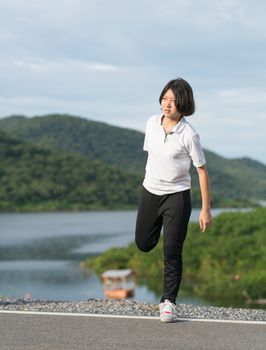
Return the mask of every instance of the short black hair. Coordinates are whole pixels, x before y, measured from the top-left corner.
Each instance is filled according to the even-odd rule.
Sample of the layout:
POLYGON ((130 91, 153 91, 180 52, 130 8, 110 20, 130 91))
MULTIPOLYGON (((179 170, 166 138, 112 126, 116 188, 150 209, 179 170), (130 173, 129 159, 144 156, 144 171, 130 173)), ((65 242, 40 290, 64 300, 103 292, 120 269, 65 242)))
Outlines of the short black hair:
POLYGON ((159 99, 160 104, 166 92, 170 89, 173 93, 175 97, 175 105, 177 109, 181 114, 183 116, 188 116, 193 114, 195 110, 195 104, 193 95, 193 91, 191 87, 187 81, 181 78, 177 78, 170 81, 166 84, 161 93, 159 99))

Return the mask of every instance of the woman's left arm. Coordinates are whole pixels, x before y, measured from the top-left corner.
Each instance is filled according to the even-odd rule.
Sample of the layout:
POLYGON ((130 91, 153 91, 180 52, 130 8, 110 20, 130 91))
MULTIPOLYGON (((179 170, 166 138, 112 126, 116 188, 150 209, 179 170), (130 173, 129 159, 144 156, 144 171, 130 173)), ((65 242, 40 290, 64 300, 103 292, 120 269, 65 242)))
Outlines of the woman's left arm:
POLYGON ((210 199, 210 188, 208 172, 206 166, 204 165, 205 166, 197 167, 197 170, 198 174, 202 203, 202 207, 201 212, 199 218, 199 225, 203 233, 211 224, 212 222, 211 208, 210 199))

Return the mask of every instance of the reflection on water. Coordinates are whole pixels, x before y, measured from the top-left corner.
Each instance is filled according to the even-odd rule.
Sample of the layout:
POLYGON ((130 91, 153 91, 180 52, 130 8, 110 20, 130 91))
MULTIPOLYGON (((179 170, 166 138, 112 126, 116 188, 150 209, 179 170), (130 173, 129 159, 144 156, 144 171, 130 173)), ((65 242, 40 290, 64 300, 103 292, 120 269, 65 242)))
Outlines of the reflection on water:
POLYGON ((56 300, 84 300, 90 298, 103 297, 102 292, 101 284, 98 278, 95 274, 86 274, 79 269, 79 265, 64 261, 45 261, 26 260, 28 261, 10 262, 10 261, 0 265, 1 280, 5 280, 5 286, 1 286, 1 294, 15 296, 20 298, 26 295, 29 295, 33 298, 56 300))
MULTIPOLYGON (((0 251, 0 296, 5 296, 23 297, 28 294, 33 298, 61 300, 85 300, 91 298, 103 298, 103 288, 100 280, 97 275, 92 272, 82 270, 79 265, 80 260, 93 255, 98 254, 112 246, 124 246, 133 240, 133 236, 136 213, 135 211, 124 212, 89 212, 67 213, 23 213, 0 214, 0 228, 1 232, 0 251)), ((136 299, 157 302, 156 296, 145 287, 138 287, 136 291, 136 299)))
POLYGON ((40 238, 34 238, 23 243, 24 242, 2 245, 0 247, 0 254, 1 260, 14 260, 14 256, 16 260, 24 259, 57 260, 79 260, 90 255, 99 253, 104 250, 101 248, 108 245, 122 234, 114 234, 111 236, 108 234, 98 234, 87 235, 83 234, 83 235, 64 236, 40 238))
MULTIPOLYGON (((24 213, 0 214, 0 230, 1 235, 0 246, 0 296, 23 297, 27 294, 34 298, 56 300, 85 300, 91 298, 104 298, 103 289, 100 279, 92 272, 82 270, 79 265, 80 260, 99 253, 113 246, 125 246, 134 239, 134 229, 136 217, 136 211, 130 211, 114 212, 109 211, 103 212, 53 213, 24 213)), ((160 298, 143 286, 137 286, 135 300, 158 303, 160 298)), ((178 302, 204 304, 202 300, 185 297, 178 302)), ((197 218, 199 212, 195 211, 192 214, 192 221, 197 218)))

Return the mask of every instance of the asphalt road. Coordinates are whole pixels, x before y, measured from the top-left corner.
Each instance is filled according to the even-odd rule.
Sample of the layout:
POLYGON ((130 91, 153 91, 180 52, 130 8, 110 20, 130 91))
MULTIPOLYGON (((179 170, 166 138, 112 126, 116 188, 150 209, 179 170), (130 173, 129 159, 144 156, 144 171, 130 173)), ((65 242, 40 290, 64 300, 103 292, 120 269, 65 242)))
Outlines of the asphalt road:
POLYGON ((168 324, 161 323, 157 317, 153 319, 96 317, 90 316, 83 317, 75 316, 26 314, 0 313, 0 350, 7 350, 83 350, 88 350, 135 349, 196 350, 266 350, 266 324, 256 324, 192 321, 186 321, 180 320, 174 323, 168 324))

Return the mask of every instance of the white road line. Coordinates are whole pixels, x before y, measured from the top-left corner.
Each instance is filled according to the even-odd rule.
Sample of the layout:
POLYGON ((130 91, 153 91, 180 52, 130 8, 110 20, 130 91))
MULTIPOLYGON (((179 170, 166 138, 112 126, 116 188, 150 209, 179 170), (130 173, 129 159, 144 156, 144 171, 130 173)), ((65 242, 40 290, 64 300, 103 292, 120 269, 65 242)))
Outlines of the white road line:
MULTIPOLYGON (((80 317, 87 317, 106 318, 135 319, 139 319, 154 320, 158 321, 160 317, 150 316, 141 316, 121 315, 101 314, 79 313, 56 312, 46 312, 24 311, 4 310, 0 310, 0 314, 13 314, 30 315, 34 315, 57 316, 80 317)), ((232 320, 210 319, 200 319, 182 318, 178 318, 177 321, 201 322, 205 322, 228 323, 250 324, 261 325, 266 325, 266 321, 256 321, 232 320)))

